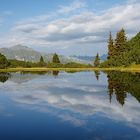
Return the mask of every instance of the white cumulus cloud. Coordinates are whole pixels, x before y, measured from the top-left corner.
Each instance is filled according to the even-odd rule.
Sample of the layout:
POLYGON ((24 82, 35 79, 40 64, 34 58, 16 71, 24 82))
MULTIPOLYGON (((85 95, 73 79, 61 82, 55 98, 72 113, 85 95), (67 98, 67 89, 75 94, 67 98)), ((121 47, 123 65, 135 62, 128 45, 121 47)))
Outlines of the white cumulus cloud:
POLYGON ((108 38, 108 32, 111 31, 114 33, 122 28, 125 28, 128 36, 129 37, 135 34, 139 31, 140 23, 140 1, 129 1, 122 5, 118 5, 103 11, 98 12, 94 12, 88 8, 88 5, 84 2, 80 1, 76 1, 68 6, 62 6, 58 8, 55 12, 50 13, 50 15, 42 15, 29 19, 22 21, 20 21, 13 26, 11 30, 7 36, 0 39, 0 45, 3 46, 13 45, 21 43, 29 46, 52 47, 61 48, 62 47, 66 49, 71 47, 74 48, 74 46, 97 46, 95 47, 101 46, 98 44, 102 44, 102 50, 105 50, 106 43, 108 38), (65 17, 66 12, 69 14, 65 17))

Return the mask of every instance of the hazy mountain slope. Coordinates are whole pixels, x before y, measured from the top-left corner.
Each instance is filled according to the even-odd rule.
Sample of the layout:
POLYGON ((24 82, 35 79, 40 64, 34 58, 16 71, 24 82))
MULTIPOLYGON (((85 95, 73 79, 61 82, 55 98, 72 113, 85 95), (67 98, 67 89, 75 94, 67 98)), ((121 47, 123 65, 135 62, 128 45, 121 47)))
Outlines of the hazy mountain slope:
MULTIPOLYGON (((0 53, 4 54, 8 59, 13 59, 26 61, 30 61, 35 62, 39 61, 40 57, 43 56, 44 60, 47 62, 52 60, 53 54, 47 54, 36 51, 26 46, 18 45, 8 48, 0 48, 0 53)), ((87 62, 87 61, 76 58, 63 56, 64 55, 61 55, 59 56, 61 63, 75 62, 86 63, 90 62, 89 61, 87 62)))
MULTIPOLYGON (((95 56, 78 56, 75 55, 71 56, 71 57, 79 59, 84 61, 88 61, 89 62, 94 60, 95 58, 95 56)), ((102 61, 106 60, 107 56, 108 55, 104 54, 100 56, 100 58, 102 61)))
POLYGON ((4 54, 8 59, 15 59, 19 60, 32 61, 38 61, 41 55, 42 54, 38 52, 33 50, 34 49, 29 48, 25 46, 19 45, 15 45, 17 46, 14 46, 10 48, 0 48, 0 53, 4 54))

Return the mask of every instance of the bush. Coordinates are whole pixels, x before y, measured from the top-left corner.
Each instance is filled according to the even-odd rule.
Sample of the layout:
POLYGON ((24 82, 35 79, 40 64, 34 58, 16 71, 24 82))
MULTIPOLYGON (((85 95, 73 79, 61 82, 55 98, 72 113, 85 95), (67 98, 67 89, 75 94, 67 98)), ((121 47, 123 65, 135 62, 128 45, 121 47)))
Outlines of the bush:
POLYGON ((56 63, 48 62, 47 67, 50 68, 58 68, 63 67, 63 64, 59 63, 56 63))
POLYGON ((91 65, 90 64, 86 65, 88 64, 83 64, 74 62, 70 62, 66 64, 65 63, 64 67, 69 68, 80 68, 91 67, 91 65))

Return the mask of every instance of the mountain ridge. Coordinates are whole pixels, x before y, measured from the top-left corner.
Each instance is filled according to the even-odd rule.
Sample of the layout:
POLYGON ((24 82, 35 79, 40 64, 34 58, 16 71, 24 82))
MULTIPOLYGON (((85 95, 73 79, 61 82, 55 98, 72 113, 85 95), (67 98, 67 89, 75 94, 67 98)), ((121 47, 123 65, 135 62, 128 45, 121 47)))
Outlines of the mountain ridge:
MULTIPOLYGON (((51 61, 53 56, 53 53, 47 54, 40 52, 26 46, 24 46, 20 44, 7 48, 0 48, 0 53, 4 55, 9 59, 14 59, 22 61, 28 61, 35 62, 39 61, 40 57, 43 56, 44 60, 47 62, 51 61)), ((60 55, 59 56, 61 63, 75 62, 84 63, 90 63, 89 61, 83 60, 75 57, 60 55)))

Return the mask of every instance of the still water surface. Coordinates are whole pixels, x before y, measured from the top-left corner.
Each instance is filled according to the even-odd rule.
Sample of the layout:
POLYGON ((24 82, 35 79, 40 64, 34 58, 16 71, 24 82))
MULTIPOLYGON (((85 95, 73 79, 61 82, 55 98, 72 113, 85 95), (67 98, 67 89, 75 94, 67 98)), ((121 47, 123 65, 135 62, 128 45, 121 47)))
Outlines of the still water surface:
POLYGON ((140 140, 140 74, 136 74, 116 72, 103 73, 98 71, 94 72, 79 72, 75 73, 61 72, 53 71, 55 72, 39 73, 25 73, 21 72, 13 73, 0 73, 0 140, 71 140, 140 140))

